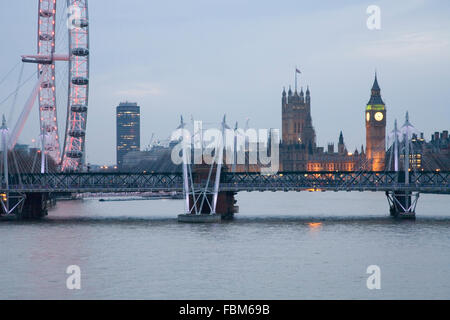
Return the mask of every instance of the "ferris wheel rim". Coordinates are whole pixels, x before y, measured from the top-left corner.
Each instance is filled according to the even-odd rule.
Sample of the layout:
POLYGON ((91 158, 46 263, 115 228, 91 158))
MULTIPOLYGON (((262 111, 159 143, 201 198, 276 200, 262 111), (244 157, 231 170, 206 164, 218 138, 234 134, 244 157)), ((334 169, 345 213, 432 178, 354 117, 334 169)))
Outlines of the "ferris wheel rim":
POLYGON ((88 0, 67 0, 67 8, 77 9, 69 14, 75 13, 74 19, 68 19, 68 51, 69 57, 68 88, 66 122, 63 150, 63 155, 61 161, 61 171, 81 170, 85 161, 85 141, 87 118, 89 91, 89 28, 88 11, 88 0))
MULTIPOLYGON (((37 97, 38 97, 39 113, 40 137, 42 147, 41 158, 41 172, 46 172, 46 163, 49 156, 62 171, 79 171, 84 169, 87 115, 89 91, 89 33, 88 0, 66 0, 67 9, 75 10, 75 18, 68 20, 68 49, 67 54, 55 54, 55 42, 57 35, 55 31, 56 23, 56 0, 38 0, 37 54, 27 55, 22 55, 22 62, 37 64, 38 80, 31 93, 21 113, 13 130, 9 145, 10 149, 14 147, 37 97), (68 61, 68 86, 66 111, 66 126, 64 132, 64 142, 62 151, 60 140, 57 115, 56 87, 55 74, 55 61, 68 61)), ((64 15, 60 15, 62 23, 64 15)))
POLYGON ((38 78, 40 82, 40 86, 38 95, 39 111, 40 134, 44 148, 44 152, 48 153, 52 158, 58 162, 60 155, 60 149, 57 119, 56 92, 55 75, 55 64, 53 60, 55 48, 56 8, 56 1, 43 0, 38 3, 37 56, 46 57, 38 61, 38 78))

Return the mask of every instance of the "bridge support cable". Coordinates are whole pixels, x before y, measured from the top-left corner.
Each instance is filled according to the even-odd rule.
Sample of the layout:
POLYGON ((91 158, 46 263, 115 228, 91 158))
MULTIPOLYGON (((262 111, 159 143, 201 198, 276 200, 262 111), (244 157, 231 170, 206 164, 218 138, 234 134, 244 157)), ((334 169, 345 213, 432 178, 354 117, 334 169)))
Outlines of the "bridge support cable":
POLYGON ((180 124, 177 128, 181 130, 182 142, 182 164, 183 186, 183 192, 185 200, 185 214, 191 214, 194 212, 198 215, 202 212, 198 208, 198 204, 200 200, 201 202, 200 208, 202 208, 205 197, 206 196, 207 188, 202 192, 196 192, 192 172, 192 166, 189 160, 187 160, 191 158, 191 143, 188 149, 188 144, 192 140, 188 130, 186 130, 186 125, 184 121, 182 115, 180 118, 180 124), (192 207, 191 204, 190 197, 192 197, 192 207))
POLYGON ((405 122, 401 129, 397 131, 397 120, 394 124, 394 130, 391 134, 393 137, 393 143, 391 147, 391 155, 394 154, 394 171, 397 172, 397 188, 402 188, 403 190, 394 188, 394 190, 386 191, 386 194, 390 208, 390 212, 392 216, 404 218, 415 218, 415 211, 419 196, 419 191, 414 192, 409 190, 412 178, 414 177, 414 183, 417 188, 417 172, 414 166, 411 169, 411 151, 413 148, 411 141, 413 135, 418 133, 418 131, 410 122, 408 112, 406 112, 405 118, 405 122), (401 137, 402 139, 403 171, 399 171, 399 148, 398 143, 401 137))
POLYGON ((48 167, 47 164, 47 159, 45 147, 46 145, 46 133, 42 131, 40 136, 41 146, 41 166, 40 171, 41 173, 45 173, 47 172, 46 168, 48 167))
POLYGON ((6 125, 6 120, 4 116, 4 114, 2 118, 1 134, 2 142, 3 164, 3 180, 4 186, 6 190, 6 200, 2 195, 2 206, 7 215, 8 213, 9 215, 9 188, 8 155, 8 129, 6 125))
MULTIPOLYGON (((192 194, 193 198, 192 199, 192 206, 190 209, 190 214, 194 210, 196 215, 201 215, 205 211, 204 209, 205 203, 207 206, 207 211, 209 211, 209 214, 214 214, 214 208, 209 198, 212 195, 214 198, 214 194, 210 191, 210 187, 209 187, 213 171, 214 165, 217 161, 217 156, 218 154, 217 149, 217 145, 214 152, 214 159, 212 159, 212 163, 208 169, 208 173, 206 181, 204 183, 204 187, 200 187, 200 192, 194 192, 194 182, 192 178, 192 165, 190 165, 191 179, 193 193, 192 194)), ((203 149, 203 145, 201 145, 202 151, 203 149)))
POLYGON ((399 168, 399 152, 398 147, 399 137, 397 133, 399 132, 397 128, 397 120, 395 120, 394 129, 395 135, 394 142, 393 147, 394 145, 394 171, 398 172, 399 168))
MULTIPOLYGON (((9 120, 13 118, 16 104, 19 90, 16 90, 10 109, 8 116, 9 120)), ((22 81, 23 74, 24 68, 24 64, 22 63, 16 87, 19 88, 22 81)))
MULTIPOLYGON (((213 199, 212 210, 211 214, 215 214, 217 205, 218 196, 221 172, 223 160, 223 156, 225 144, 225 137, 226 121, 226 117, 224 114, 223 120, 221 124, 221 138, 218 145, 215 150, 217 154, 215 155, 218 160, 217 161, 217 165, 215 179, 214 188, 213 199)), ((212 163, 211 167, 211 169, 213 165, 212 163)))
MULTIPOLYGON (((178 215, 178 220, 182 222, 216 222, 222 220, 222 212, 225 207, 225 214, 230 215, 228 208, 230 204, 234 205, 234 192, 231 197, 228 192, 224 192, 220 191, 220 186, 222 170, 224 158, 225 134, 225 130, 229 128, 226 123, 226 118, 224 115, 221 125, 221 129, 212 144, 208 146, 210 154, 209 161, 193 164, 187 158, 192 155, 192 145, 195 148, 201 148, 203 155, 203 141, 198 145, 190 143, 191 148, 187 148, 186 144, 183 144, 183 187, 185 200, 187 208, 184 214, 178 215)), ((179 128, 183 130, 186 126, 182 119, 179 128)), ((183 140, 188 142, 190 136, 185 137, 186 133, 183 132, 183 140)), ((197 132, 194 128, 194 137, 197 132)), ((195 154, 196 149, 194 151, 194 158, 195 154)))
POLYGON ((418 202, 419 196, 419 192, 399 191, 387 191, 386 194, 390 208, 390 212, 391 216, 402 218, 415 218, 415 212, 416 206, 418 202))
POLYGON ((182 164, 183 178, 183 186, 185 201, 185 213, 189 213, 189 190, 188 171, 187 156, 186 143, 184 134, 185 130, 185 126, 182 115, 181 117, 180 124, 179 128, 181 129, 183 134, 182 154, 183 166, 182 164))
POLYGON ((389 152, 389 160, 387 168, 389 171, 393 167, 393 171, 398 172, 399 170, 399 143, 401 134, 397 126, 397 119, 395 119, 394 124, 394 128, 388 136, 388 143, 388 147, 391 146, 391 152, 389 152), (392 162, 394 162, 394 165, 392 166, 392 162), (393 143, 389 143, 390 141, 393 143))
MULTIPOLYGON (((212 194, 209 191, 209 184, 211 180, 212 173, 214 164, 214 162, 213 160, 209 169, 208 176, 206 181, 205 186, 202 193, 200 194, 202 199, 200 205, 200 209, 201 207, 202 209, 206 199, 206 202, 209 208, 209 210, 212 214, 213 209, 209 200, 208 199, 208 194, 212 194)), ((216 158, 216 153, 215 156, 216 158)))
POLYGON ((4 104, 12 97, 23 87, 37 74, 37 70, 36 72, 34 72, 25 80, 19 85, 11 92, 4 98, 1 100, 0 101, 0 106, 4 104))
MULTIPOLYGON (((189 168, 189 176, 190 182, 192 187, 191 188, 192 192, 191 190, 192 199, 195 199, 195 190, 193 177, 192 173, 192 169, 190 165, 189 168)), ((198 209, 196 205, 196 203, 194 203, 194 207, 196 215, 197 214, 199 214, 198 209)), ((189 202, 188 204, 188 211, 189 209, 189 202)), ((190 213, 189 211, 188 213, 190 213)))
POLYGON ((237 138, 238 126, 238 122, 236 121, 234 129, 233 146, 233 155, 232 172, 234 173, 236 172, 237 154, 237 138))
POLYGON ((15 126, 12 131, 9 137, 9 145, 8 149, 10 150, 14 148, 27 120, 30 113, 32 109, 38 94, 41 87, 42 78, 42 74, 40 74, 39 78, 28 99, 17 121, 15 126))
MULTIPOLYGON (((10 192, 10 187, 9 182, 10 178, 9 169, 9 160, 8 162, 9 152, 8 148, 9 144, 9 131, 6 124, 6 120, 3 114, 2 120, 2 124, 0 128, 2 147, 2 160, 3 164, 2 169, 3 173, 2 178, 2 189, 3 191, 0 195, 1 211, 6 215, 13 214, 16 210, 20 213, 23 207, 25 200, 25 195, 19 192, 10 192)), ((17 161, 16 164, 17 167, 17 161)))
POLYGON ((7 72, 6 73, 1 79, 0 77, 0 85, 10 76, 15 69, 19 66, 20 62, 18 62, 7 72))

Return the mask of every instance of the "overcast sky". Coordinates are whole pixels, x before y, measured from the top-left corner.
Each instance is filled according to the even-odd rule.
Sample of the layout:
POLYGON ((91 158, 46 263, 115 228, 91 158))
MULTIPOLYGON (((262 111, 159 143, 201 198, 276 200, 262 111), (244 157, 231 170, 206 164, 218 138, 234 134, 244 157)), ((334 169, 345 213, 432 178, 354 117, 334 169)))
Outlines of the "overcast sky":
MULTIPOLYGON (((159 139, 166 139, 178 124, 180 114, 207 122, 219 122, 225 112, 231 127, 237 120, 243 127, 248 117, 253 128, 281 128, 281 93, 283 86, 293 85, 295 65, 302 71, 298 86, 310 86, 312 100, 312 116, 319 145, 325 146, 329 142, 337 142, 339 131, 343 131, 347 148, 352 151, 365 142, 364 112, 376 68, 383 98, 387 107, 388 131, 392 128, 395 117, 403 124, 404 114, 409 109, 411 122, 429 138, 432 132, 450 128, 450 1, 400 0, 376 1, 210 0, 157 1, 145 0, 89 0, 91 69, 87 141, 87 160, 92 163, 115 164, 115 108, 121 100, 136 101, 141 107, 141 143, 143 148, 148 142, 153 131, 159 139), (373 3, 381 8, 381 30, 368 30, 366 8, 373 3)), ((20 60, 20 54, 36 52, 37 0, 0 1, 0 32, 1 40, 0 80, 20 60)), ((31 81, 21 89, 15 108, 11 113, 12 98, 0 105, 0 112, 7 114, 11 128, 31 89, 31 81)), ((28 121, 20 142, 29 143, 38 135, 37 106, 28 121)), ((0 102, 15 88, 20 70, 18 66, 0 86, 0 102)), ((35 71, 35 66, 26 65, 24 69, 24 79, 35 71)), ((61 128, 64 124, 64 108, 58 107, 61 128)))

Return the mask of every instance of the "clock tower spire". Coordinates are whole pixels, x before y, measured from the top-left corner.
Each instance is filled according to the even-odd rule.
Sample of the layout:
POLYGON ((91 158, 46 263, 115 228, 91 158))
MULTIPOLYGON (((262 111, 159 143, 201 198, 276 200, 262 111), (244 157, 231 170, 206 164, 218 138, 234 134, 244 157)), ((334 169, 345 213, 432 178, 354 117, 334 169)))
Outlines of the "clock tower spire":
POLYGON ((384 170, 385 160, 385 146, 386 124, 386 111, 385 104, 381 97, 380 88, 377 79, 377 75, 375 72, 375 77, 371 92, 370 100, 367 104, 365 111, 366 135, 366 157, 368 161, 368 170, 375 171, 380 171, 384 170))

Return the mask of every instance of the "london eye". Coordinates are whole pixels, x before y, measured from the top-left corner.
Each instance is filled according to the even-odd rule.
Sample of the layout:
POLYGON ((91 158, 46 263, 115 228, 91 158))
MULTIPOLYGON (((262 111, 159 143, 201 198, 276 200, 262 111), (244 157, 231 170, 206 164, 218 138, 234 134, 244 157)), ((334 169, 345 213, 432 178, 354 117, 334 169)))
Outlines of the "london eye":
MULTIPOLYGON (((88 0, 38 0, 38 7, 37 50, 36 54, 22 55, 22 62, 37 64, 37 81, 10 135, 9 144, 10 149, 14 148, 37 98, 39 109, 39 121, 42 156, 51 158, 61 171, 82 171, 85 166, 86 157, 85 153, 86 131, 89 91, 89 35, 88 0), (58 111, 66 115, 64 127, 58 124, 58 111), (58 35, 66 31, 65 39, 58 42, 58 35), (61 137, 60 132, 65 134, 61 137)), ((45 161, 41 161, 41 172, 45 172, 45 161)))

